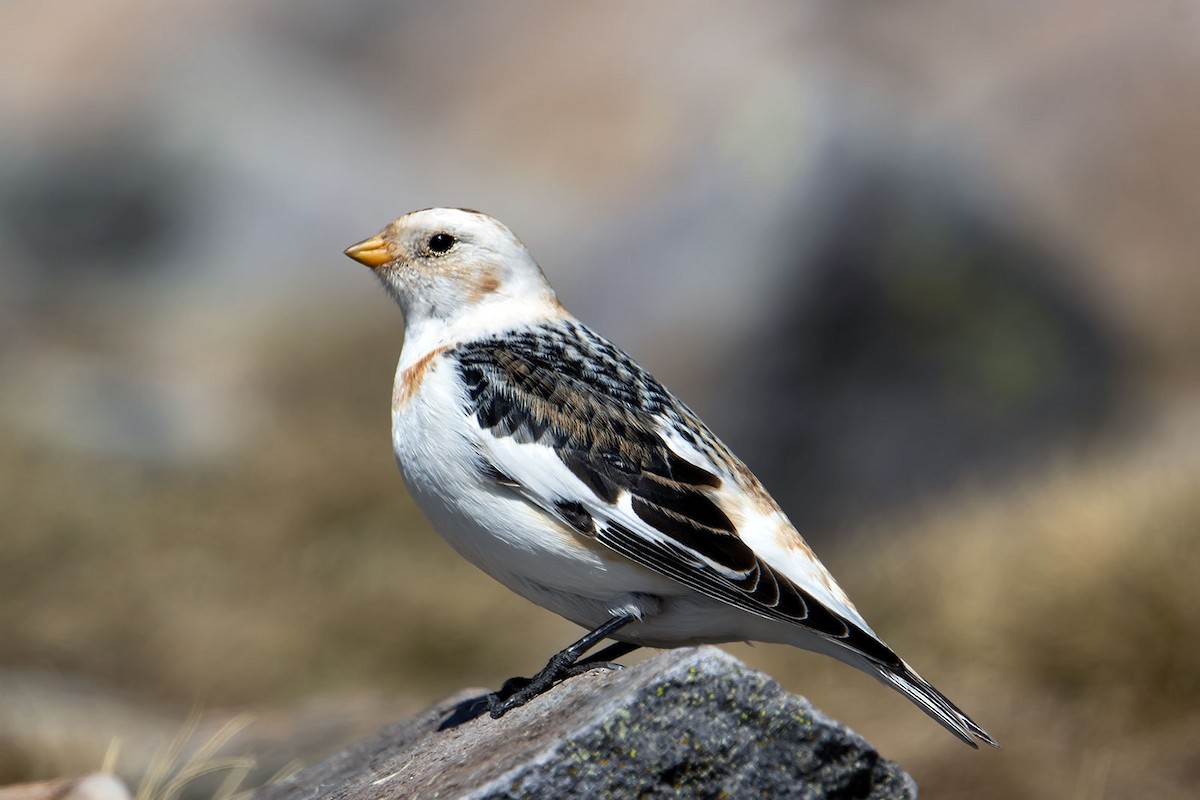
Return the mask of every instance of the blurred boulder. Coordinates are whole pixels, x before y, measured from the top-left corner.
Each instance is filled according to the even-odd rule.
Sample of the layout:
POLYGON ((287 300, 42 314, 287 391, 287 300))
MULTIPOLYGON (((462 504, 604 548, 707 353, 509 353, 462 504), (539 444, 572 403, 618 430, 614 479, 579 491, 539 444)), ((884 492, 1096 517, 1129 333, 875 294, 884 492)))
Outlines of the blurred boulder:
POLYGON ((255 800, 293 800, 323 797, 384 799, 407 797, 484 798, 727 797, 864 798, 915 798, 917 789, 911 778, 848 728, 816 712, 806 700, 786 693, 777 683, 717 649, 708 647, 665 653, 626 671, 588 674, 568 681, 499 720, 489 718, 477 689, 458 694, 405 722, 395 724, 324 762, 256 792, 255 800))
POLYGON ((24 255, 35 275, 54 283, 90 277, 95 280, 141 276, 155 264, 156 257, 168 250, 186 223, 187 198, 198 179, 158 151, 150 130, 133 130, 82 143, 68 144, 21 164, 8 177, 0 194, 0 204, 13 248, 24 255))
POLYGON ((820 529, 838 521, 879 513, 963 482, 999 476, 1098 430, 1117 399, 1118 353, 1109 324, 1063 276, 1071 274, 1064 256, 1005 221, 1011 219, 970 191, 976 184, 960 176, 939 175, 930 163, 921 171, 863 159, 859 163, 835 165, 839 189, 828 191, 819 224, 811 225, 781 265, 777 293, 725 384, 725 408, 744 407, 748 387, 754 387, 755 415, 725 413, 739 424, 737 448, 804 529, 820 529))

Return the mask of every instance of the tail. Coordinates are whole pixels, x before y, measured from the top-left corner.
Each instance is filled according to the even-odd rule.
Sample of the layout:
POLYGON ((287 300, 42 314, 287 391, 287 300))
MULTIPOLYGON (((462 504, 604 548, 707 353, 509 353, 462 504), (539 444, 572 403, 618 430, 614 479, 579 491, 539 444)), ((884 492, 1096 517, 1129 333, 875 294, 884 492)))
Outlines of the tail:
POLYGON ((865 671, 875 675, 880 681, 901 693, 936 721, 971 747, 978 749, 975 739, 997 748, 1000 746, 988 733, 939 691, 920 676, 901 660, 902 668, 895 668, 872 662, 865 671))

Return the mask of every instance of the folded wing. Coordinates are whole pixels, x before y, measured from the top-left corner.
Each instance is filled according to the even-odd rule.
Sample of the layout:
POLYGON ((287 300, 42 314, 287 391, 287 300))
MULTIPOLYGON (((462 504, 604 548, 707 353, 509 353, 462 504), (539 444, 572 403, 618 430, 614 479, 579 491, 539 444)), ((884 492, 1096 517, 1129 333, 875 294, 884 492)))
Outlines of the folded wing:
POLYGON ((801 625, 885 667, 897 669, 904 663, 873 634, 823 604, 810 591, 765 562, 743 540, 722 503, 722 497, 738 490, 720 459, 703 456, 719 444, 692 413, 626 355, 578 323, 563 323, 501 338, 460 345, 451 351, 467 389, 464 409, 479 424, 482 467, 499 483, 518 490, 526 499, 622 555, 707 596, 765 618, 801 625), (694 442, 690 461, 673 450, 662 433, 664 426, 694 442))

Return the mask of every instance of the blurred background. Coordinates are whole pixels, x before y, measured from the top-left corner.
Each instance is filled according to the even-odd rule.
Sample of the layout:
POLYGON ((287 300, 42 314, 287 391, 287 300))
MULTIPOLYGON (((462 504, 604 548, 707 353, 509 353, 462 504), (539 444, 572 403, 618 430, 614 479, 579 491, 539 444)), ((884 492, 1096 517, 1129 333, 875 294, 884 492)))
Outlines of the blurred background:
POLYGON ((369 272, 340 253, 405 211, 442 204, 480 208, 509 224, 534 252, 567 306, 636 356, 700 413, 761 477, 885 639, 1004 743, 1003 751, 971 753, 895 694, 831 660, 780 647, 728 648, 856 729, 911 772, 929 798, 1190 797, 1200 776, 1200 341, 1197 233, 1200 216, 1200 8, 1196 2, 801 2, 606 4, 325 1, 10 0, 0 14, 0 785, 113 767, 147 795, 225 796, 316 758, 465 686, 490 686, 537 669, 579 631, 494 584, 442 545, 406 497, 390 453, 388 403, 403 321, 369 272), (189 780, 207 766, 221 779, 189 780))

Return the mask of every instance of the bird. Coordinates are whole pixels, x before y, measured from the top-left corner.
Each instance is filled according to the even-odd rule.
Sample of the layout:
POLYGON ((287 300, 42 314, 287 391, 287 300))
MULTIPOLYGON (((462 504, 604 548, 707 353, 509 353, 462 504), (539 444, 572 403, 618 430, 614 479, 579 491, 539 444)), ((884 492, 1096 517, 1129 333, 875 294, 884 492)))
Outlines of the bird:
POLYGON ((629 355, 567 312, 528 249, 504 224, 482 212, 463 208, 429 208, 402 215, 377 234, 346 249, 344 254, 373 270, 404 315, 404 335, 391 398, 392 444, 408 492, 435 529, 461 556, 516 593, 588 630, 586 635, 558 653, 535 676, 511 678, 486 698, 489 714, 497 719, 569 678, 592 669, 619 668, 614 660, 640 647, 666 648, 737 641, 784 643, 834 657, 896 690, 965 743, 999 745, 984 729, 923 678, 878 637, 759 480, 697 416, 629 355), (587 657, 605 639, 613 643, 587 657))

